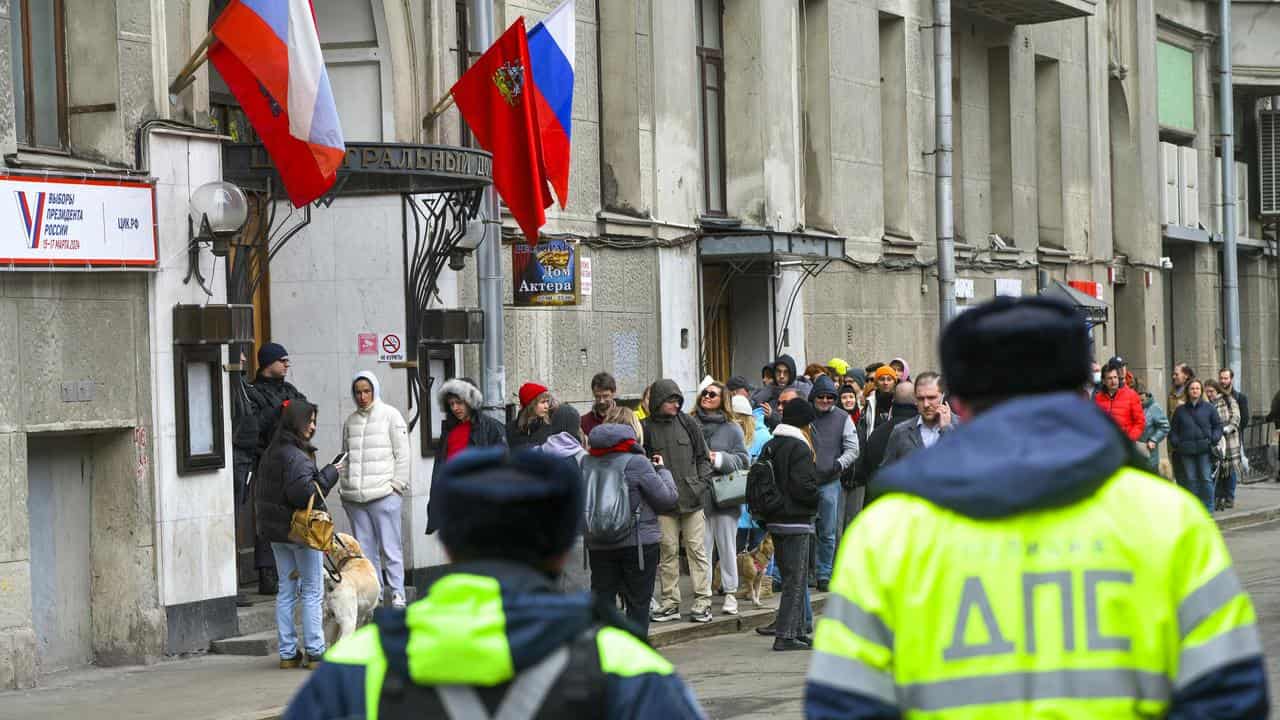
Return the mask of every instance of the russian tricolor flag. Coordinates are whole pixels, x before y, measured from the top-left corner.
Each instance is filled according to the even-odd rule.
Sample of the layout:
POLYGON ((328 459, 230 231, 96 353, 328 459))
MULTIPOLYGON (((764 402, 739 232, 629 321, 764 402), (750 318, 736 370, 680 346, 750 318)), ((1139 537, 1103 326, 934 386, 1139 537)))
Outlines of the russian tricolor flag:
POLYGON ((573 104, 576 18, 574 0, 566 0, 528 33, 528 48, 544 164, 548 178, 563 209, 567 203, 571 153, 571 121, 573 104))
POLYGON ((345 144, 324 61, 311 0, 232 0, 210 29, 216 40, 209 49, 208 57, 236 97, 272 159, 292 203, 298 208, 321 197, 335 183, 337 171, 345 159, 345 144))

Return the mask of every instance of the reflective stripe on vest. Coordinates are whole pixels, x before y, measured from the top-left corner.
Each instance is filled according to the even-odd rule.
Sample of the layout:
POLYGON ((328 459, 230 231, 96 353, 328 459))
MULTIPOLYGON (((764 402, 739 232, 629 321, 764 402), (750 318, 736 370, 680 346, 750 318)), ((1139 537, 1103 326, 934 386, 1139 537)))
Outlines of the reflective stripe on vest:
POLYGON ((561 647, 534 665, 518 674, 512 682, 496 713, 491 716, 474 688, 460 685, 444 685, 435 688, 451 720, 533 720, 568 663, 570 653, 568 647, 561 647))

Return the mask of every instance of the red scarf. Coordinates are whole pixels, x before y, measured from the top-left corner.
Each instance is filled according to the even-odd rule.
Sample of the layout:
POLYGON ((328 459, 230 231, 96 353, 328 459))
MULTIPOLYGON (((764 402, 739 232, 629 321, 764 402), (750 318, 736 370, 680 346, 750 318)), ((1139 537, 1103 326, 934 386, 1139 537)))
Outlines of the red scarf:
POLYGON ((591 456, 598 457, 613 453, 621 453, 630 452, 636 444, 636 440, 628 438, 614 446, 602 448, 590 448, 588 451, 591 456))

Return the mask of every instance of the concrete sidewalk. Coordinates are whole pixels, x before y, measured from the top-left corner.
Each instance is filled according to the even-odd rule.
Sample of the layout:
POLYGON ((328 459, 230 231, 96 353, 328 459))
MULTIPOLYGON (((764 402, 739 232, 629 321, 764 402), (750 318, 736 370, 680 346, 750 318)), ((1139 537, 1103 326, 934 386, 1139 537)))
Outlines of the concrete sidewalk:
POLYGON ((210 655, 192 658, 164 661, 154 665, 106 669, 91 668, 41 677, 39 688, 0 694, 0 720, 170 720, 177 717, 186 720, 274 720, 309 673, 304 670, 280 670, 274 657, 236 657, 210 655))
POLYGON ((1280 518, 1280 483, 1265 481, 1237 486, 1235 508, 1231 510, 1215 513, 1214 516, 1223 530, 1231 530, 1280 518))

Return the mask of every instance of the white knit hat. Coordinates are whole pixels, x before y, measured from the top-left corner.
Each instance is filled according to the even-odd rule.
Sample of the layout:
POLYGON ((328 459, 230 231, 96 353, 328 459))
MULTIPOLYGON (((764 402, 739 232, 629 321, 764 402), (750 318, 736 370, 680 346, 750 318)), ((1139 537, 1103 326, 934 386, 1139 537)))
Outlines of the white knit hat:
POLYGON ((751 402, 745 397, 741 395, 735 395, 731 401, 731 408, 735 413, 748 416, 752 415, 752 411, 751 402))

